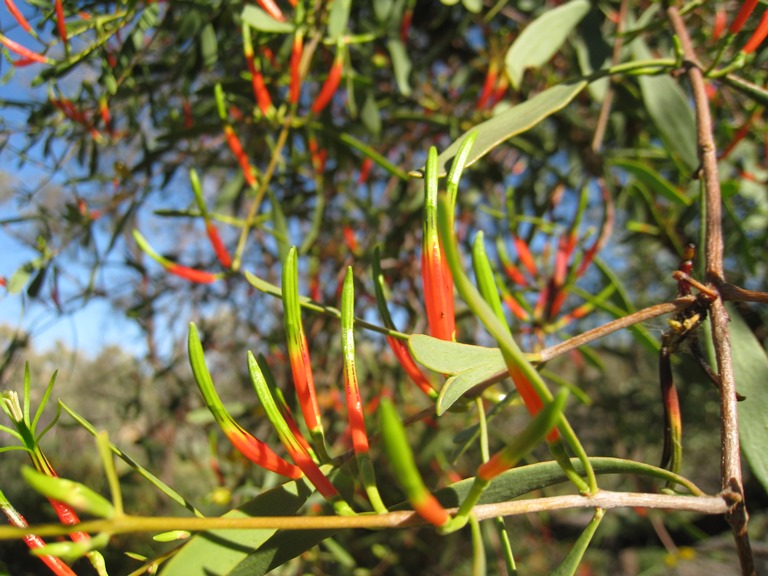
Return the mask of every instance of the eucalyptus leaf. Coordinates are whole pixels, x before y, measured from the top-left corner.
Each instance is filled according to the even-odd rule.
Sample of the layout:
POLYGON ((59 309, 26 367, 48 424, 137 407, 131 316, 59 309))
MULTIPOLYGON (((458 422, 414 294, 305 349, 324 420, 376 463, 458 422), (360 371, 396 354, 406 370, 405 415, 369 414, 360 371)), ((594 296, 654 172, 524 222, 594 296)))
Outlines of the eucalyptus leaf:
POLYGON ((518 89, 525 70, 529 68, 537 68, 547 63, 561 47, 570 33, 590 10, 591 3, 587 0, 573 0, 554 9, 547 9, 537 18, 526 27, 513 43, 507 52, 505 59, 506 70, 513 88, 518 89))

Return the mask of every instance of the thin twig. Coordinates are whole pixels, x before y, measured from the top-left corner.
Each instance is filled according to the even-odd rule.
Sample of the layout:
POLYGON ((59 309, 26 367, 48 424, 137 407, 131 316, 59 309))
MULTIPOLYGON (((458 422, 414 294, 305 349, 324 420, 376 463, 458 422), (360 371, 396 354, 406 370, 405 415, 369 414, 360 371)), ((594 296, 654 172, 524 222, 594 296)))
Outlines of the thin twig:
POLYGON ((571 338, 559 344, 543 349, 539 354, 541 363, 546 362, 558 356, 619 330, 651 319, 669 313, 682 311, 694 302, 695 298, 691 296, 687 296, 672 301, 651 306, 612 321, 571 338))
MULTIPOLYGON (((721 298, 712 303, 711 312, 712 335, 721 383, 721 481, 724 494, 728 495, 732 505, 726 516, 734 534, 743 576, 756 574, 753 557, 747 531, 748 517, 744 501, 739 442, 736 401, 736 390, 728 329, 728 315, 721 298)), ((704 76, 698 62, 695 51, 686 27, 678 8, 670 5, 667 9, 667 15, 682 48, 685 68, 692 92, 696 116, 698 150, 705 189, 706 219, 706 278, 718 288, 725 284, 723 269, 722 209, 716 150, 709 104, 706 94, 704 76)))
MULTIPOLYGON (((601 150, 611 110, 614 97, 614 90, 611 77, 607 80, 608 84, 602 103, 591 145, 592 151, 597 153, 601 150)), ((622 0, 619 10, 618 16, 618 20, 612 55, 611 63, 612 67, 618 64, 621 58, 621 53, 623 46, 623 34, 626 17, 628 1, 622 0)))
MULTIPOLYGON (((364 514, 353 516, 277 516, 196 518, 192 517, 157 517, 123 516, 111 519, 89 521, 74 525, 48 524, 18 528, 7 526, 0 527, 0 540, 17 539, 31 532, 42 537, 65 535, 74 531, 116 534, 178 530, 199 531, 230 529, 336 530, 359 528, 377 529, 424 525, 425 521, 413 511, 398 511, 384 514, 364 514)), ((606 509, 640 507, 694 512, 704 514, 724 514, 728 509, 729 503, 720 496, 684 496, 661 494, 601 491, 589 496, 571 495, 513 501, 475 506, 472 513, 480 520, 502 516, 511 516, 548 511, 581 508, 601 508, 606 509)), ((447 512, 456 514, 457 508, 450 508, 447 512)))

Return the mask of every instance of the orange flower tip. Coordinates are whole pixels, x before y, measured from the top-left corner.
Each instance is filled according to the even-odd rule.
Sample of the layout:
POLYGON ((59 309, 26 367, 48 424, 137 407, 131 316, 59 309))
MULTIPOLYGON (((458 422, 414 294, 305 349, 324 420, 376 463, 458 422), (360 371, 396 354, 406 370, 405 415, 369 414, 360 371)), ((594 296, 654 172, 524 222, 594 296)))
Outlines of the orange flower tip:
POLYGON ((218 275, 176 264, 172 264, 166 268, 168 272, 175 275, 195 283, 209 284, 219 279, 218 275))
POLYGON ((432 494, 426 494, 425 498, 418 502, 412 502, 415 512, 425 520, 436 527, 444 526, 449 522, 450 517, 445 509, 432 494))

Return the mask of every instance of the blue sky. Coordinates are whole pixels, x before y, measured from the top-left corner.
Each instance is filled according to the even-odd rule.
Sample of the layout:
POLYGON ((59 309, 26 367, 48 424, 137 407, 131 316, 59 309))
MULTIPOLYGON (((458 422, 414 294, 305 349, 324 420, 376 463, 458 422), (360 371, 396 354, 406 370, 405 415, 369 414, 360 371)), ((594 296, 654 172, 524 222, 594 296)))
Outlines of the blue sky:
MULTIPOLYGON (((41 348, 52 348, 59 342, 66 342, 69 346, 95 352, 106 344, 119 343, 132 350, 139 351, 143 349, 143 342, 138 328, 111 309, 104 301, 95 300, 72 314, 61 316, 53 309, 27 297, 25 293, 10 294, 6 289, 0 289, 0 323, 20 328, 32 336, 34 345, 41 348)), ((26 113, 9 106, 3 106, 0 159, 0 221, 22 215, 26 208, 13 194, 21 188, 34 197, 51 175, 50 163, 35 148, 30 151, 31 161, 20 167, 17 154, 27 143, 25 131, 26 113)), ((31 88, 31 82, 40 70, 40 64, 14 70, 4 57, 0 71, 0 99, 4 101, 46 97, 45 91, 31 88)), ((18 239, 19 224, 1 224, 0 229, 0 276, 10 279, 21 266, 37 257, 37 253, 18 239)), ((0 11, 0 30, 8 37, 35 51, 41 46, 20 28, 4 6, 0 11)), ((35 11, 23 1, 17 4, 35 26, 35 11)), ((52 181, 55 185, 58 179, 55 175, 52 181)))

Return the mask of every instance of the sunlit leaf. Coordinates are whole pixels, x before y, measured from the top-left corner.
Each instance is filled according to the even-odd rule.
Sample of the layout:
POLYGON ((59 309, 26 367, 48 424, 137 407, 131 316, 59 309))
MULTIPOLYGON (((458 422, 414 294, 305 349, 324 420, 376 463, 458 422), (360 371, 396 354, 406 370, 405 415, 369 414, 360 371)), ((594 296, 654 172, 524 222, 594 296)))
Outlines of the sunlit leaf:
POLYGON ((249 4, 244 7, 241 15, 242 19, 248 24, 255 29, 263 32, 282 33, 289 33, 293 32, 294 28, 292 24, 288 22, 281 22, 273 18, 259 7, 249 4))
MULTIPOLYGON (((234 569, 249 556, 259 553, 260 547, 278 531, 273 529, 239 529, 204 532, 191 538, 162 568, 160 572, 161 576, 209 576, 213 574, 220 576, 232 574, 234 569)), ((301 507, 312 492, 303 481, 294 481, 263 493, 239 508, 231 511, 223 516, 232 518, 293 515, 301 507)))
POLYGON ((548 62, 560 48, 569 34, 589 11, 591 4, 588 0, 573 0, 554 9, 547 9, 537 18, 527 26, 517 38, 507 52, 505 59, 506 69, 513 87, 518 89, 524 72, 528 68, 537 68, 548 62))
MULTIPOLYGON (((494 148, 505 141, 530 129, 549 116, 562 109, 572 101, 587 85, 587 80, 575 80, 554 86, 486 121, 470 129, 438 156, 438 175, 442 178, 447 172, 447 166, 456 155, 461 145, 470 133, 477 131, 478 136, 465 165, 470 166, 494 148)), ((417 171, 411 172, 412 176, 423 177, 423 167, 417 171)))
POLYGON ((411 87, 409 81, 409 76, 412 66, 411 61, 404 44, 399 39, 392 39, 387 42, 387 46, 392 60, 395 78, 399 91, 402 95, 408 97, 411 93, 411 87))

